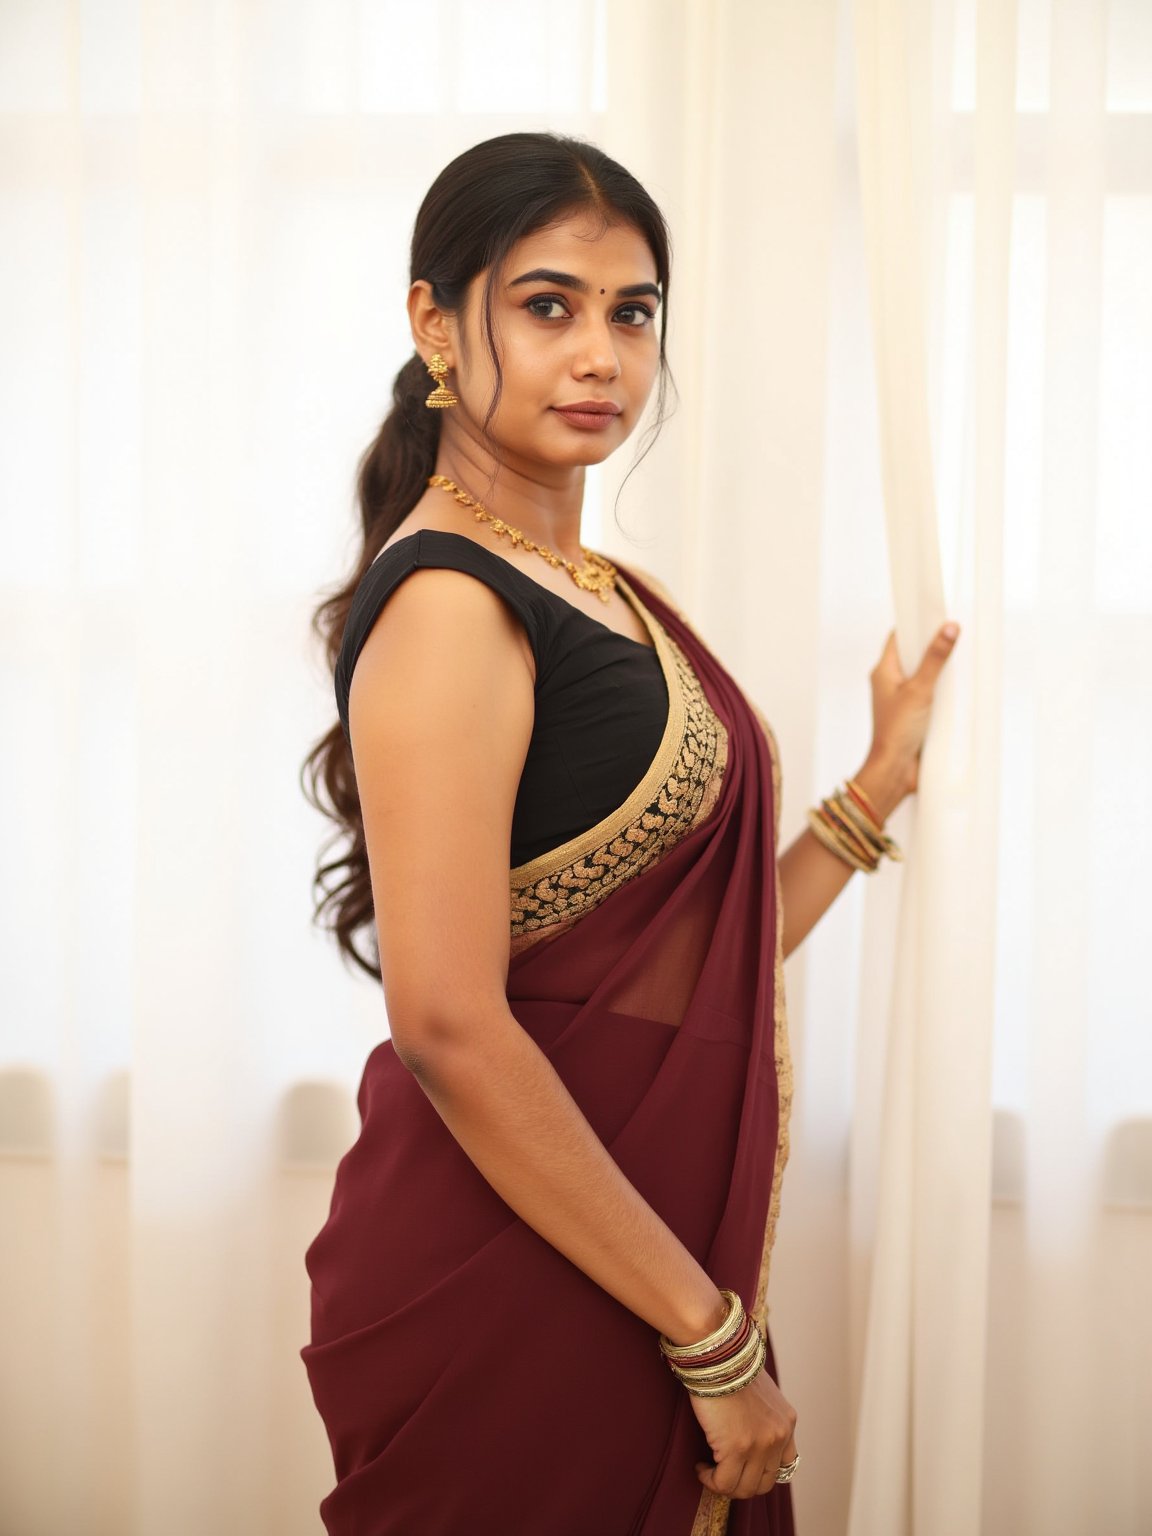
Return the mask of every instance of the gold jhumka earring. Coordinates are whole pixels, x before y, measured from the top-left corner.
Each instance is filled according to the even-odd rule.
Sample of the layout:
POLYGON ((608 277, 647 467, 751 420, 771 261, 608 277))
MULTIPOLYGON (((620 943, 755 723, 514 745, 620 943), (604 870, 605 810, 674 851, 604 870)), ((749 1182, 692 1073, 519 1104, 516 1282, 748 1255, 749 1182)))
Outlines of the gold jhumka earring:
POLYGON ((436 409, 452 407, 458 403, 458 397, 444 382, 449 367, 439 353, 434 353, 426 366, 428 371, 436 381, 436 387, 426 398, 425 402, 426 407, 436 409))

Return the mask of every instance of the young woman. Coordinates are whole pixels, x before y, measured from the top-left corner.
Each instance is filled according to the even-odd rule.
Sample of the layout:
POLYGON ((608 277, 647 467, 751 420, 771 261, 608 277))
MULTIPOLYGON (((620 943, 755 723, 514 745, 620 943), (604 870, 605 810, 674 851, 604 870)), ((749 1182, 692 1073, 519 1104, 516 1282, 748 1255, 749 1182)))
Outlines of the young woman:
POLYGON ((312 1287, 311 1341, 300 1351, 332 1446, 337 1482, 320 1507, 329 1536, 689 1536, 791 1532, 796 1413, 779 1388, 766 1324, 768 1267, 786 1152, 791 1089, 781 965, 853 874, 898 851, 880 829, 915 780, 936 677, 952 646, 943 631, 912 678, 902 677, 891 638, 872 676, 874 742, 861 768, 777 861, 781 772, 772 731, 652 576, 586 550, 579 540, 584 474, 629 438, 657 380, 663 405, 670 245, 661 213, 634 178, 590 143, 547 133, 511 133, 477 145, 444 168, 421 205, 412 240, 408 313, 416 351, 395 379, 392 409, 360 467, 364 549, 351 579, 316 614, 333 662, 339 721, 310 754, 311 794, 348 834, 343 856, 319 869, 320 904, 347 955, 382 982, 391 1036, 370 1051, 359 1089, 360 1135, 339 1164, 328 1218, 305 1254, 312 1287))

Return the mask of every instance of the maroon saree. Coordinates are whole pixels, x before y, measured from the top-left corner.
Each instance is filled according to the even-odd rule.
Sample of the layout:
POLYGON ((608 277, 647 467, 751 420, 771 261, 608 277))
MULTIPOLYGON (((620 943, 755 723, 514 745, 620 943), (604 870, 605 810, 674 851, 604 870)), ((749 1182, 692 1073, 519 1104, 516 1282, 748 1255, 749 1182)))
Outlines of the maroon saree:
MULTIPOLYGON (((750 1500, 715 1499, 699 1482, 693 1464, 712 1459, 686 1393, 659 1355, 655 1333, 516 1216, 461 1149, 387 1040, 370 1051, 359 1088, 360 1136, 338 1165, 328 1219, 305 1253, 312 1286, 311 1340, 300 1352, 331 1444, 337 1482, 319 1508, 330 1536, 793 1536, 789 1485, 750 1500)), ((791 1082, 783 985, 778 865, 780 768, 772 730, 675 608, 624 567, 620 585, 650 629, 669 689, 668 726, 648 773, 622 807, 580 837, 511 871, 510 1011, 548 1057, 623 1172, 720 1285, 734 1288, 762 1320, 785 1159, 791 1082)))

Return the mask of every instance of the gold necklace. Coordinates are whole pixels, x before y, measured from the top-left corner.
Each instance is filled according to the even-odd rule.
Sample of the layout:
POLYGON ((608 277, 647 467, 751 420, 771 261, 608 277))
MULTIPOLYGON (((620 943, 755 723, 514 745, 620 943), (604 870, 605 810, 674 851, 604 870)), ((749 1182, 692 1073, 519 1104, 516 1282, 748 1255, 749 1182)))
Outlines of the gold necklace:
POLYGON ((528 538, 522 532, 489 513, 480 503, 445 476, 433 475, 427 479, 427 485, 449 491, 459 503, 475 510, 475 520, 488 522, 493 533, 499 536, 507 535, 514 546, 521 545, 527 550, 538 553, 554 567, 563 566, 579 588, 598 594, 602 602, 607 603, 615 586, 617 572, 615 566, 603 556, 581 545, 581 551, 585 558, 582 567, 528 538))

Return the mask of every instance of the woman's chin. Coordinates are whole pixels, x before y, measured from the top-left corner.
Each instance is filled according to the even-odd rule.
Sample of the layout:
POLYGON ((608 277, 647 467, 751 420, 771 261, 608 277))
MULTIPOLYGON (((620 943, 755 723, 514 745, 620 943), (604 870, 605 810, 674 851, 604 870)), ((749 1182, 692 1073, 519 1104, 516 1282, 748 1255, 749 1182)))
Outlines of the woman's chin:
POLYGON ((607 434, 585 434, 577 441, 558 449, 556 443, 550 443, 546 449, 541 448, 541 458, 557 466, 566 465, 572 467, 591 467, 604 462, 619 445, 619 440, 607 441, 607 434))

